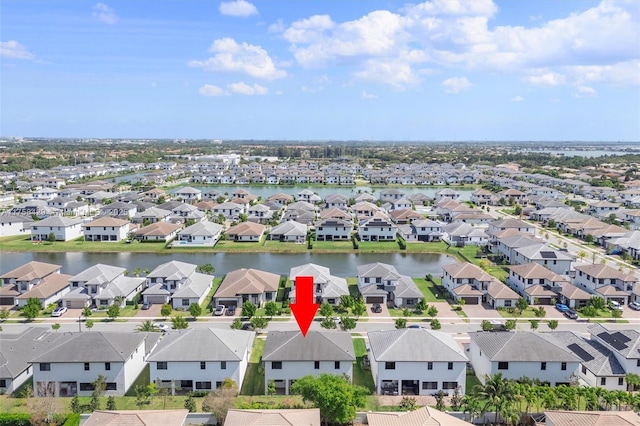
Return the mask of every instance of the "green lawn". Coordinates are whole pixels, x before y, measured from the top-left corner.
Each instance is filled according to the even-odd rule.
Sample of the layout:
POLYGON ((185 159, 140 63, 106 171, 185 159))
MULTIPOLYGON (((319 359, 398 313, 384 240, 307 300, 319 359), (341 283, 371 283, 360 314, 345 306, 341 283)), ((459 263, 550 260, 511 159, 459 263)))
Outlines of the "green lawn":
POLYGON ((124 396, 135 396, 135 388, 138 386, 147 386, 150 382, 150 365, 147 363, 142 371, 133 383, 128 391, 124 396))
POLYGON ((443 299, 438 298, 435 291, 432 283, 423 278, 412 278, 414 282, 423 294, 426 302, 429 303, 439 301, 443 301, 443 299))
POLYGON ((312 241, 313 251, 353 251, 353 245, 351 241, 312 241))
POLYGON ((240 394, 245 395, 264 395, 265 384, 264 383, 264 373, 261 360, 264 350, 265 340, 263 339, 255 338, 247 370, 244 379, 242 388, 240 394))
POLYGON ((372 375, 371 370, 363 368, 362 357, 367 354, 364 338, 353 338, 354 349, 356 357, 353 368, 353 384, 363 386, 369 389, 373 394, 375 391, 375 386, 372 375))
POLYGON ((399 244, 395 241, 389 241, 367 242, 359 242, 358 252, 362 252, 373 253, 381 252, 400 251, 399 244))
POLYGON ((288 243, 271 240, 267 240, 263 246, 265 250, 269 252, 288 253, 298 253, 308 251, 306 243, 301 244, 295 243, 288 243))
POLYGON ((10 237, 5 237, 0 239, 0 250, 24 252, 76 252, 80 251, 93 252, 160 252, 165 250, 165 242, 157 242, 141 243, 137 241, 128 244, 123 241, 119 242, 93 242, 83 241, 83 238, 65 242, 57 241, 52 243, 48 242, 42 242, 38 244, 32 243, 30 239, 23 236, 14 236, 10 237))

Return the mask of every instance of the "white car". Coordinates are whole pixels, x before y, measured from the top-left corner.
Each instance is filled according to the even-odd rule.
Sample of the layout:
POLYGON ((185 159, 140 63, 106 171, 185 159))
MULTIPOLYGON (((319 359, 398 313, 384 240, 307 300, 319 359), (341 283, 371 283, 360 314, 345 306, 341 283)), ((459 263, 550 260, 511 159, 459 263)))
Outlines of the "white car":
POLYGON ((52 313, 51 314, 52 317, 59 317, 63 315, 63 314, 67 312, 67 308, 65 307, 59 307, 55 309, 54 309, 52 313))
POLYGON ((625 309, 617 302, 612 300, 613 301, 609 301, 609 308, 613 310, 617 310, 622 311, 625 309))
POLYGON ((638 311, 640 311, 640 303, 638 302, 632 302, 628 304, 629 308, 638 311))
POLYGON ((161 332, 165 332, 169 330, 169 326, 163 323, 153 323, 154 328, 156 328, 160 330, 161 332))

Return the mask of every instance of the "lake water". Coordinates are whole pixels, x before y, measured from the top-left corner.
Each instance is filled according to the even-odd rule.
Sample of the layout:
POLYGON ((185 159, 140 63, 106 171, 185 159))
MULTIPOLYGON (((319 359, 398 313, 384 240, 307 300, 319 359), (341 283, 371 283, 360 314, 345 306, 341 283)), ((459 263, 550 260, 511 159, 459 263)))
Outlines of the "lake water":
POLYGON ((163 254, 151 253, 104 253, 64 252, 56 253, 2 252, 0 256, 0 273, 4 273, 30 261, 38 261, 62 265, 62 273, 74 275, 93 265, 100 263, 123 267, 130 271, 136 268, 143 270, 147 268, 152 269, 163 263, 175 260, 200 265, 210 262, 216 269, 215 275, 221 276, 231 271, 242 268, 254 268, 282 275, 288 275, 291 267, 298 266, 310 262, 330 268, 331 274, 342 277, 356 276, 359 265, 377 262, 392 264, 402 274, 414 277, 423 277, 427 274, 440 275, 442 266, 455 263, 457 259, 442 254, 418 253, 374 253, 370 254, 316 253, 283 254, 279 253, 217 253, 213 254, 183 253, 178 254, 174 253, 163 254))
POLYGON ((640 151, 628 151, 600 150, 555 150, 533 149, 527 149, 522 152, 534 152, 547 153, 553 155, 562 155, 566 157, 570 157, 575 156, 589 158, 601 157, 606 155, 615 156, 619 156, 627 154, 640 154, 640 151))

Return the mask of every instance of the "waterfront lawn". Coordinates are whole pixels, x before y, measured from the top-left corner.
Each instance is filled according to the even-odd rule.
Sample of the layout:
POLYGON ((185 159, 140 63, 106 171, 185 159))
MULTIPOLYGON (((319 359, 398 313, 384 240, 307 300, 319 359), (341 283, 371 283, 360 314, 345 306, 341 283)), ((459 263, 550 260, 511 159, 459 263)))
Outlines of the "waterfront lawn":
POLYGON ((257 242, 237 242, 229 240, 222 240, 217 243, 214 248, 214 251, 235 252, 239 252, 248 251, 246 252, 256 251, 260 252, 264 250, 265 237, 263 236, 261 240, 257 242))
POLYGON ((122 242, 92 242, 84 241, 82 237, 75 240, 65 242, 61 241, 51 242, 45 241, 35 244, 30 239, 23 236, 13 236, 0 239, 0 250, 23 252, 76 252, 80 251, 93 252, 160 252, 165 250, 165 242, 148 242, 142 243, 135 240, 130 243, 122 242))
POLYGON ((436 296, 436 292, 433 284, 425 279, 423 278, 412 278, 412 279, 418 288, 423 293, 426 303, 441 301, 443 301, 436 296))
POLYGON ((369 389, 371 393, 374 393, 376 389, 370 368, 365 370, 362 359, 364 355, 367 355, 367 352, 364 338, 352 338, 353 342, 356 360, 353 367, 353 384, 356 385, 363 386, 369 389))
POLYGON ((264 244, 264 248, 266 252, 281 253, 299 253, 307 251, 307 243, 297 243, 281 242, 274 240, 267 240, 264 244))
POLYGON ((353 245, 351 241, 313 241, 312 243, 313 251, 353 251, 353 245))
POLYGON ((255 338, 248 366, 245 375, 241 391, 240 392, 241 395, 264 395, 265 386, 264 379, 264 371, 262 365, 262 357, 264 350, 265 340, 260 338, 255 338))
POLYGON ((365 241, 361 241, 357 244, 359 244, 358 252, 376 253, 379 252, 391 252, 400 251, 399 244, 395 241, 379 241, 375 242, 365 241))

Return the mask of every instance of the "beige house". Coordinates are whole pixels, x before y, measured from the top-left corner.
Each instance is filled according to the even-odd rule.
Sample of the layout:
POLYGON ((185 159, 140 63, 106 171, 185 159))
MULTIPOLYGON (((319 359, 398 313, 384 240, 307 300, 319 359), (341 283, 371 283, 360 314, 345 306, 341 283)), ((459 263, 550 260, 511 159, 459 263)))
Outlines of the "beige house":
POLYGON ((62 266, 41 262, 33 261, 0 275, 0 282, 3 286, 0 290, 0 306, 12 306, 18 303, 17 299, 19 296, 27 293, 44 283, 45 278, 50 276, 59 274, 62 266))
POLYGON ((308 426, 321 426, 320 411, 317 407, 308 409, 245 409, 247 410, 234 409, 228 410, 224 426, 237 426, 258 425, 281 426, 301 425, 308 426))
POLYGON ((265 230, 265 226, 261 224, 252 222, 243 222, 239 224, 228 229, 225 233, 230 240, 238 242, 259 242, 265 230))
POLYGON ((261 306, 264 302, 275 301, 280 280, 280 275, 254 269, 247 269, 243 268, 228 273, 225 278, 221 283, 213 298, 215 305, 235 306, 240 307, 245 301, 249 301, 257 306, 261 306))
POLYGON ((105 216, 83 225, 85 241, 103 241, 118 242, 126 239, 129 232, 130 221, 111 217, 105 216))

